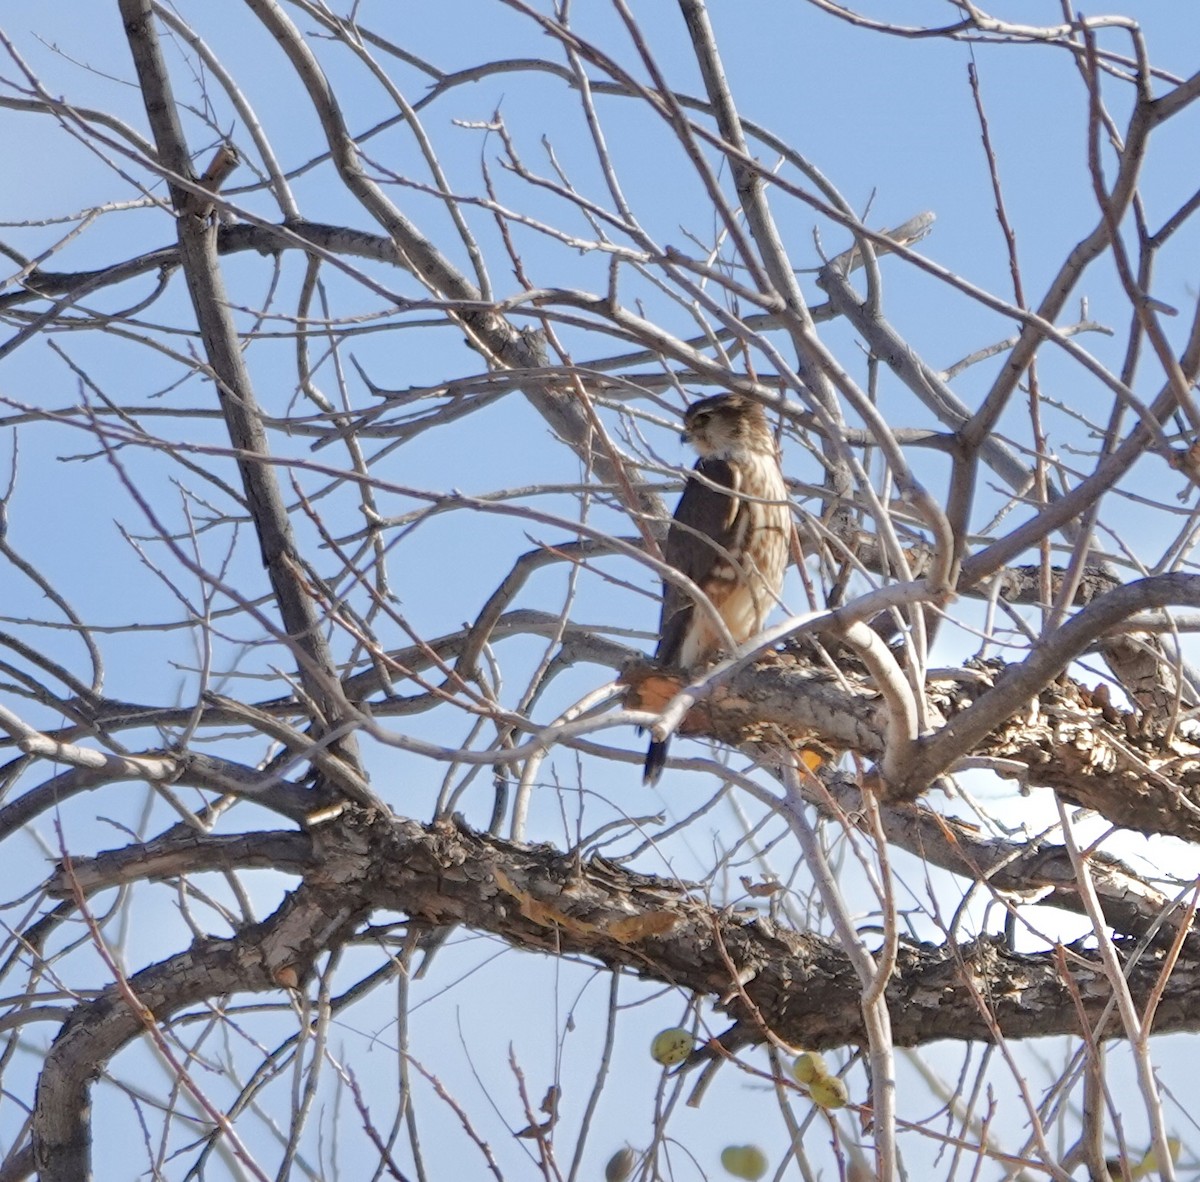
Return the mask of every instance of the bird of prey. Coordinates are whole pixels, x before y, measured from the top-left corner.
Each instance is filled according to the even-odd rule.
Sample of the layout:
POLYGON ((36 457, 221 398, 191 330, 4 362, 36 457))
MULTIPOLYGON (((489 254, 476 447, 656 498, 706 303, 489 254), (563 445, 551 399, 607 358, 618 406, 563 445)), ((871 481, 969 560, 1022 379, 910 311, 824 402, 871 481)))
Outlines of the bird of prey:
MULTIPOLYGON (((692 444, 699 454, 676 509, 665 543, 664 561, 700 587, 737 646, 761 631, 780 590, 788 558, 791 518, 775 440, 761 405, 745 395, 725 393, 697 401, 685 413, 681 439, 692 444)), ((727 644, 709 609, 677 584, 665 580, 655 662, 691 673, 712 663, 727 644)), ((667 742, 653 741, 645 758, 644 783, 657 783, 666 762, 667 742)))

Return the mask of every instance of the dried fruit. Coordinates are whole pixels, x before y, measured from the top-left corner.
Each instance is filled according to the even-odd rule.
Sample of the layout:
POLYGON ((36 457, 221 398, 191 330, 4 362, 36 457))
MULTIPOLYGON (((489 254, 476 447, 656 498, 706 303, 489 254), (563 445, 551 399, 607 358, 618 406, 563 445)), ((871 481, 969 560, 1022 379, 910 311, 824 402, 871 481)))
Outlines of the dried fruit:
POLYGON ((604 1174, 606 1182, 624 1182, 632 1172, 637 1158, 636 1152, 629 1145, 614 1153, 606 1164, 604 1174))

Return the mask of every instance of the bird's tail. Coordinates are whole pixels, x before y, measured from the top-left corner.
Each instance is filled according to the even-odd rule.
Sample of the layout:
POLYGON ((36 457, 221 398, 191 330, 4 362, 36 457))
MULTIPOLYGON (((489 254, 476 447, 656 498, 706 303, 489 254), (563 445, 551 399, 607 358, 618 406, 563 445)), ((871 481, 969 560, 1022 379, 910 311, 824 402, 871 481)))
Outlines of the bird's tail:
POLYGON ((653 786, 658 782, 665 767, 670 739, 665 739, 661 741, 651 741, 644 765, 643 783, 647 786, 653 786))

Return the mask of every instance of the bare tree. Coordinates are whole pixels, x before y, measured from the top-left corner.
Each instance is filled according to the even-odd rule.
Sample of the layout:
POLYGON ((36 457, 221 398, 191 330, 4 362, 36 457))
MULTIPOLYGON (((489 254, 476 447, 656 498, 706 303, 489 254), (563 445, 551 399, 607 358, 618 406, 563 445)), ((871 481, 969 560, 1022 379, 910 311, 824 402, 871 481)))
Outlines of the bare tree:
MULTIPOLYGON (((1200 699, 1185 658, 1200 587, 1193 569, 1199 456, 1196 114, 1200 82, 1158 67, 1135 20, 1106 16, 1033 27, 947 1, 945 23, 904 27, 837 4, 728 6, 498 2, 420 6, 253 0, 234 6, 124 0, 89 7, 100 41, 4 32, 3 123, 28 146, 5 155, 37 212, 6 226, 2 403, 8 466, 0 531, 3 904, 0 1179, 390 1177, 694 1178, 714 1169, 681 1098, 703 1106, 713 1143, 761 1142, 781 1177, 1172 1176, 1191 1121, 1165 1079, 1164 1034, 1200 1030, 1200 955, 1189 861, 1200 838, 1200 699), (880 224, 788 136, 745 116, 728 52, 777 8, 897 61, 931 46, 957 63, 952 103, 978 136, 953 147, 995 207, 970 230, 999 283, 939 255, 932 210, 880 224), (679 581, 659 548, 686 463, 670 439, 689 400, 725 390, 759 401, 777 430, 794 509, 793 567, 769 629, 712 667, 681 674, 648 661, 660 579, 679 581), (1076 101, 1080 178, 1062 255, 1030 265, 1026 242, 1068 195, 1047 187, 1040 209, 1008 212, 1016 159, 992 135, 1013 94, 987 80, 1036 59, 1076 101), (660 796, 641 788, 638 727, 676 741, 660 796), (412 28, 432 13, 458 28, 455 61, 425 61, 412 28), (1146 859, 1144 836, 1178 838, 1182 878, 1146 859), (767 1113, 751 1138, 721 1120, 741 1103, 767 1113), (941 326, 908 328, 918 304, 941 326)), ((827 116, 851 136, 868 117, 843 89, 827 116)), ((765 72, 789 69, 793 52, 762 37, 753 52, 765 72)), ((733 1152, 725 1164, 754 1177, 767 1162, 733 1152)))

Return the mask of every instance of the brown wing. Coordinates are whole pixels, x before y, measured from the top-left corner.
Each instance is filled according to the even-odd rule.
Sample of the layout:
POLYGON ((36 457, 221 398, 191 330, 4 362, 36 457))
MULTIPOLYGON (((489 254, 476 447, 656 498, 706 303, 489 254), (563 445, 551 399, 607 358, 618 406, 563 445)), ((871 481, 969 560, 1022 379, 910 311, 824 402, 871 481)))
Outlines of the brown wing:
MULTIPOLYGON (((739 483, 736 469, 724 459, 709 458, 699 460, 692 470, 704 479, 688 478, 665 542, 664 560, 702 588, 724 551, 734 549, 740 500, 734 495, 739 483)), ((659 643, 655 660, 665 665, 677 664, 683 642, 696 610, 693 598, 678 585, 664 581, 659 643)))

